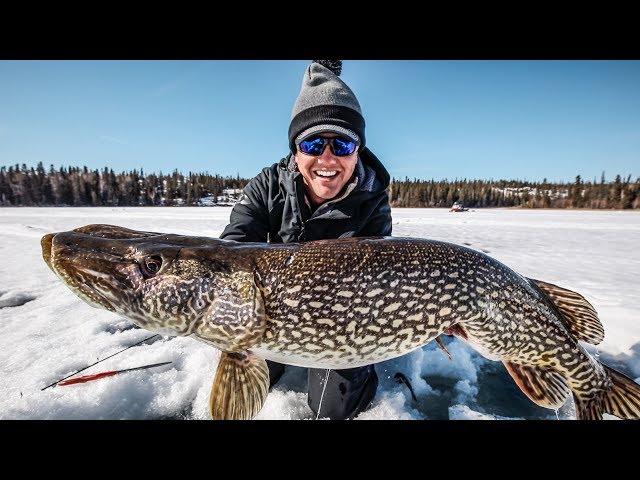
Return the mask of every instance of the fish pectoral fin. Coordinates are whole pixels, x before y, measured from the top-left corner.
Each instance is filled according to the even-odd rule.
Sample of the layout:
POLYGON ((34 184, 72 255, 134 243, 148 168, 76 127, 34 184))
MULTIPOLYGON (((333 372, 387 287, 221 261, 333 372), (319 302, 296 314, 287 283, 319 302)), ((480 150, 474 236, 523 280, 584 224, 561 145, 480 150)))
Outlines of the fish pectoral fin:
POLYGON ((217 292, 209 308, 204 315, 203 320, 195 329, 195 335, 204 339, 213 338, 221 350, 244 351, 259 343, 266 329, 267 324, 264 301, 260 290, 251 272, 240 272, 233 275, 225 289, 217 292))
POLYGON ((529 399, 541 407, 557 409, 561 407, 567 400, 571 392, 564 377, 557 372, 547 367, 541 366, 524 366, 506 361, 502 361, 507 370, 518 386, 529 399))
POLYGON ((529 279, 533 282, 542 290, 557 309, 562 315, 570 332, 579 340, 596 345, 600 343, 604 338, 604 329, 599 319, 595 308, 581 295, 573 291, 548 283, 539 280, 529 279))
POLYGON ((267 397, 269 384, 269 373, 266 361, 251 352, 235 353, 222 352, 221 358, 217 369, 210 396, 210 412, 213 420, 246 420, 251 419, 260 411, 267 397))

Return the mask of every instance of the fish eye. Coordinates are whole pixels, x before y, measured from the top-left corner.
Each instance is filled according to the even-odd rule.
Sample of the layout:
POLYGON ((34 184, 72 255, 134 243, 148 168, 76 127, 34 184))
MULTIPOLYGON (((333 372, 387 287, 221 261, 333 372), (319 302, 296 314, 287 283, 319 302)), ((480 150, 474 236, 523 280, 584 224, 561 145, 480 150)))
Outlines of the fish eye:
POLYGON ((156 255, 143 258, 139 265, 142 273, 145 278, 150 278, 156 275, 160 270, 163 262, 161 256, 156 255))

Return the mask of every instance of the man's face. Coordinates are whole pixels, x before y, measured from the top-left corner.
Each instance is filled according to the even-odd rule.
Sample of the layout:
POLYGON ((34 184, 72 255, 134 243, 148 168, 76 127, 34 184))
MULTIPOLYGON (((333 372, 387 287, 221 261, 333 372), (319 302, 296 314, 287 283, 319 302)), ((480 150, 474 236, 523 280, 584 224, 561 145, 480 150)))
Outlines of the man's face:
MULTIPOLYGON (((295 154, 295 160, 299 170, 303 177, 307 195, 313 204, 317 206, 337 196, 348 182, 354 172, 357 161, 357 148, 348 156, 335 156, 328 143, 320 155, 305 154, 298 149, 295 154)), ((330 132, 313 135, 325 138, 332 138, 340 135, 330 132)))

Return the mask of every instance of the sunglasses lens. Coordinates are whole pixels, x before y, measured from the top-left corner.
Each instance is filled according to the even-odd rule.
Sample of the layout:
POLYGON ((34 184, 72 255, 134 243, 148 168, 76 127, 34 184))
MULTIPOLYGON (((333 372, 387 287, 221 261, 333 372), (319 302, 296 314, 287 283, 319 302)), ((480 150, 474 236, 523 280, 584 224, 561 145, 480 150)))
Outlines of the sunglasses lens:
POLYGON ((332 145, 333 153, 337 156, 346 156, 351 154, 355 151, 356 145, 353 141, 347 139, 342 137, 336 137, 332 139, 333 141, 332 145))
POLYGON ((306 154, 311 155, 321 155, 324 149, 325 143, 323 137, 313 137, 315 138, 306 139, 300 142, 299 147, 300 151, 306 154))

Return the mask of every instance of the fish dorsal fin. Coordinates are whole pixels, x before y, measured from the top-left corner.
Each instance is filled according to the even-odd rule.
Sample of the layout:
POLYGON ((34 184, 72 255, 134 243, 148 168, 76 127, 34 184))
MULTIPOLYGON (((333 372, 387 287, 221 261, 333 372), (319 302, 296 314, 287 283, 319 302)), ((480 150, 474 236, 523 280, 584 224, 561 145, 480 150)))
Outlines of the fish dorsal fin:
POLYGON ((269 384, 269 371, 265 360, 249 352, 241 353, 231 353, 223 352, 217 369, 210 396, 210 412, 213 420, 250 420, 260 411, 267 397, 269 384))
POLYGON ((595 309, 584 297, 577 293, 567 289, 548 283, 539 280, 531 279, 547 296, 563 316, 570 331, 577 339, 596 345, 600 343, 604 338, 604 329, 599 319, 595 309))
POLYGON ((557 409, 563 405, 570 395, 570 391, 564 378, 561 374, 543 366, 525 366, 505 361, 503 362, 507 370, 518 386, 529 399, 541 407, 557 409))

